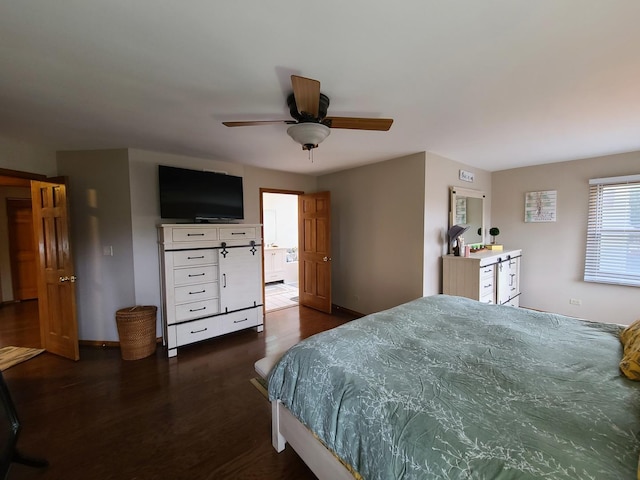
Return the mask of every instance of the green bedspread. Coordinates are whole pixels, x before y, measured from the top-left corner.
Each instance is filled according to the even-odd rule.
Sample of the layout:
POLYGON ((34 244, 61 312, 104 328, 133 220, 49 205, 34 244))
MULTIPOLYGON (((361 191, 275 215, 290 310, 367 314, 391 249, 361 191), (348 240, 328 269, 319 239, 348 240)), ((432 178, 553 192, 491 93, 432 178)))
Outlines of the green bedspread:
POLYGON ((287 352, 269 374, 269 399, 278 399, 338 455, 366 479, 429 479, 433 478, 472 479, 635 479, 640 447, 640 385, 621 377, 618 368, 622 350, 618 338, 620 327, 510 307, 493 306, 458 297, 440 295, 419 299, 383 312, 373 314, 302 341, 287 352))

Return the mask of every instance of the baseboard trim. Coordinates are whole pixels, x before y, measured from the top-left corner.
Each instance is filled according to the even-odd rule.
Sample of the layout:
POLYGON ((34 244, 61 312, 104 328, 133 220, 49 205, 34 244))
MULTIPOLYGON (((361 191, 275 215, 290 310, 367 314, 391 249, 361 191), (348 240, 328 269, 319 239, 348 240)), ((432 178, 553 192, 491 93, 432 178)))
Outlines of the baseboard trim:
POLYGON ((332 304, 332 308, 337 311, 351 315, 357 318, 360 318, 365 316, 365 314, 356 311, 334 304, 332 304))
MULTIPOLYGON (((120 341, 110 341, 88 340, 79 340, 79 345, 84 346, 96 347, 103 348, 120 348, 120 341)), ((156 343, 162 343, 162 337, 158 337, 156 340, 156 343)))

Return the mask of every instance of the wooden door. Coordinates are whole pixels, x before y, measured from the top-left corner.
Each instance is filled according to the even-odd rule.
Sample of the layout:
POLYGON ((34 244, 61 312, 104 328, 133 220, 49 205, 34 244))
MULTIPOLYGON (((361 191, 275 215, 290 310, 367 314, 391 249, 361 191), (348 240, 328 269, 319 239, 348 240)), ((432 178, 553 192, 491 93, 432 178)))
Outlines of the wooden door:
POLYGON ((332 303, 331 298, 331 236, 330 213, 330 192, 319 192, 321 193, 299 195, 298 199, 299 257, 299 286, 300 292, 299 301, 301 305, 307 306, 331 314, 332 303))
POLYGON ((52 353, 75 360, 79 359, 75 290, 75 280, 69 239, 68 210, 66 188, 65 184, 41 181, 31 181, 34 232, 38 251, 38 280, 41 339, 42 347, 52 353))
POLYGON ((9 247, 14 300, 25 300, 34 299, 38 297, 37 284, 37 272, 31 200, 27 198, 7 198, 7 205, 9 247))

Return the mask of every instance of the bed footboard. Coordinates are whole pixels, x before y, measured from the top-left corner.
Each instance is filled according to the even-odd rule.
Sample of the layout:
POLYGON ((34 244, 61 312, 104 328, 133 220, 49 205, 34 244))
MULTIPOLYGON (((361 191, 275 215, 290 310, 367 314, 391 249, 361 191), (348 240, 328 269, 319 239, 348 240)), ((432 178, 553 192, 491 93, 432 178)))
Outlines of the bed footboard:
POLYGON ((305 463, 320 480, 354 480, 354 476, 338 459, 333 453, 329 450, 285 407, 277 400, 273 400, 272 405, 272 443, 275 450, 280 453, 288 442, 305 463))

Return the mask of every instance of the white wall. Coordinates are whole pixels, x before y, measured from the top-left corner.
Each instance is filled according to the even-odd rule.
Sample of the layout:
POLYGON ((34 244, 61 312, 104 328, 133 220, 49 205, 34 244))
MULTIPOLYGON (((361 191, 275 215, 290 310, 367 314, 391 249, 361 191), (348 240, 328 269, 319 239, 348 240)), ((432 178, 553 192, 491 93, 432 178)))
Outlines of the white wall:
POLYGON ((78 332, 80 340, 99 341, 114 341, 118 339, 115 313, 118 309, 135 305, 133 274, 133 258, 131 224, 128 155, 126 149, 113 150, 58 152, 58 172, 69 177, 69 189, 71 236, 75 270, 78 280, 76 284, 77 296, 78 332), (113 250, 113 256, 103 254, 105 248, 113 250))
POLYGON ((274 216, 273 221, 273 225, 268 226, 265 218, 264 224, 264 241, 273 240, 270 242, 280 247, 289 248, 298 247, 298 199, 297 195, 287 194, 271 193, 265 192, 263 195, 263 208, 265 212, 270 212, 274 216))
POLYGON ((493 224, 501 229, 500 240, 507 246, 523 249, 521 268, 521 305, 538 309, 599 321, 628 324, 640 317, 640 290, 636 287, 618 286, 583 282, 583 277, 588 208, 588 179, 640 173, 640 152, 609 156, 493 172, 493 224), (524 203, 526 191, 557 190, 557 221, 549 223, 524 223, 524 203), (571 297, 582 302, 580 306, 568 304, 571 297))

